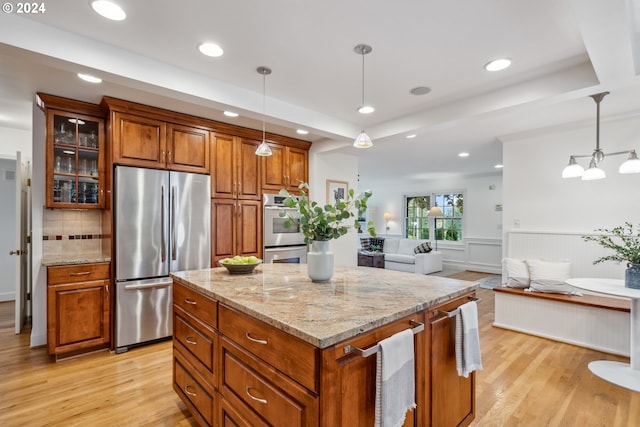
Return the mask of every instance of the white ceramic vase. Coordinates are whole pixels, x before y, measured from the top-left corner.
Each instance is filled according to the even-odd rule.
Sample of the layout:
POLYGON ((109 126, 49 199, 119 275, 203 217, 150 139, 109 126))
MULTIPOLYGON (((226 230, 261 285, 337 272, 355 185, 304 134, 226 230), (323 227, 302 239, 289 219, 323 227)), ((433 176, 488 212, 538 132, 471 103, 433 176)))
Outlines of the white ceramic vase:
POLYGON ((307 255, 307 263, 308 275, 313 282, 327 282, 332 278, 334 269, 334 256, 333 252, 329 251, 329 241, 312 241, 311 250, 307 255))

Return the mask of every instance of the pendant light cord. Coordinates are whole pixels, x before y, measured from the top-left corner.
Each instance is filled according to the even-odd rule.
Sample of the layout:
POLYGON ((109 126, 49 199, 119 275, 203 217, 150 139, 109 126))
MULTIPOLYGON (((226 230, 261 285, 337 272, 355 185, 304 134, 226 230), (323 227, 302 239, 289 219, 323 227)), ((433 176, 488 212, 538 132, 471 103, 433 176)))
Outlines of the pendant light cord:
POLYGON ((266 105, 266 73, 263 73, 263 106, 263 121, 262 125, 263 141, 265 141, 265 137, 266 133, 265 128, 266 105))
POLYGON ((363 50, 362 55, 362 99, 361 106, 363 106, 365 105, 364 101, 365 85, 365 54, 363 50))

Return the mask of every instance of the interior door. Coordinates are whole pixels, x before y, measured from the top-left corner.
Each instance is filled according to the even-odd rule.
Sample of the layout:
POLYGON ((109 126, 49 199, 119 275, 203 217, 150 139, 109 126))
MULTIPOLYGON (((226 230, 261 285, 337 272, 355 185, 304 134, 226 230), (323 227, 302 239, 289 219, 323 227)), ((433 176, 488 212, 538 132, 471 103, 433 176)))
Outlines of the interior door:
POLYGON ((30 290, 30 240, 28 237, 31 231, 30 220, 30 195, 29 191, 30 175, 30 162, 26 161, 22 158, 21 152, 17 151, 16 156, 15 178, 16 188, 15 194, 16 200, 16 218, 15 249, 10 253, 17 255, 15 263, 16 278, 15 289, 15 333, 20 334, 30 314, 30 303, 28 297, 30 290))

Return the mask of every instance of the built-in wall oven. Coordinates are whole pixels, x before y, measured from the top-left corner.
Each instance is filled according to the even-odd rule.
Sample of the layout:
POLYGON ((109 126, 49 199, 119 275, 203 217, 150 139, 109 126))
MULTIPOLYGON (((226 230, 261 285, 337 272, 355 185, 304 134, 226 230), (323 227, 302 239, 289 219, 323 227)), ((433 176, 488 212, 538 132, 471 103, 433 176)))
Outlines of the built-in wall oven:
POLYGON ((301 231, 299 223, 294 220, 290 227, 285 227, 284 223, 290 217, 295 218, 298 213, 296 209, 286 207, 282 204, 285 197, 272 194, 265 194, 263 197, 263 222, 264 262, 269 263, 306 263, 307 250, 307 246, 304 241, 304 236, 301 231), (284 217, 279 214, 284 211, 288 215, 284 217))

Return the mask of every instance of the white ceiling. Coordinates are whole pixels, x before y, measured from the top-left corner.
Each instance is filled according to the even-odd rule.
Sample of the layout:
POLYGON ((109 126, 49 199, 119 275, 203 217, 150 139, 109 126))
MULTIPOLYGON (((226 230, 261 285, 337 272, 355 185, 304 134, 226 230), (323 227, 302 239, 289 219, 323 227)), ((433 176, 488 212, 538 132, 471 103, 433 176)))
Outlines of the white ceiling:
MULTIPOLYGON (((96 103, 106 95, 260 129, 263 115, 262 76, 255 71, 258 66, 269 66, 274 72, 266 78, 267 131, 295 137, 297 127, 311 131, 307 138, 319 147, 358 156, 361 181, 425 179, 496 172, 493 166, 501 161, 501 138, 555 126, 595 121, 595 107, 588 95, 606 90, 612 92, 600 105, 603 118, 640 111, 640 85, 636 73, 637 38, 635 0, 402 0, 394 2, 386 0, 270 0, 196 0, 185 2, 162 0, 117 0, 129 16, 122 22, 108 21, 94 13, 88 1, 60 0, 45 3, 46 13, 27 15, 0 13, 0 126, 29 129, 33 94, 38 91, 96 103), (371 45, 374 51, 365 57, 365 100, 377 110, 367 117, 356 112, 361 102, 362 57, 352 50, 359 42, 371 45), (196 48, 201 41, 216 41, 226 52, 221 58, 203 57, 196 48), (491 73, 482 69, 486 61, 509 56, 514 64, 504 71, 491 73), (351 148, 351 141, 363 127, 372 138, 375 147, 365 150, 351 148), (103 78, 103 83, 95 86, 76 79, 75 72, 89 72, 103 78), (423 96, 410 95, 410 88, 428 85, 432 92, 423 96), (239 112, 241 117, 231 120, 220 114, 225 108, 239 112), (471 153, 465 160, 456 156, 461 150, 471 153)), ((591 152, 593 142, 587 141, 584 152, 591 152)))

